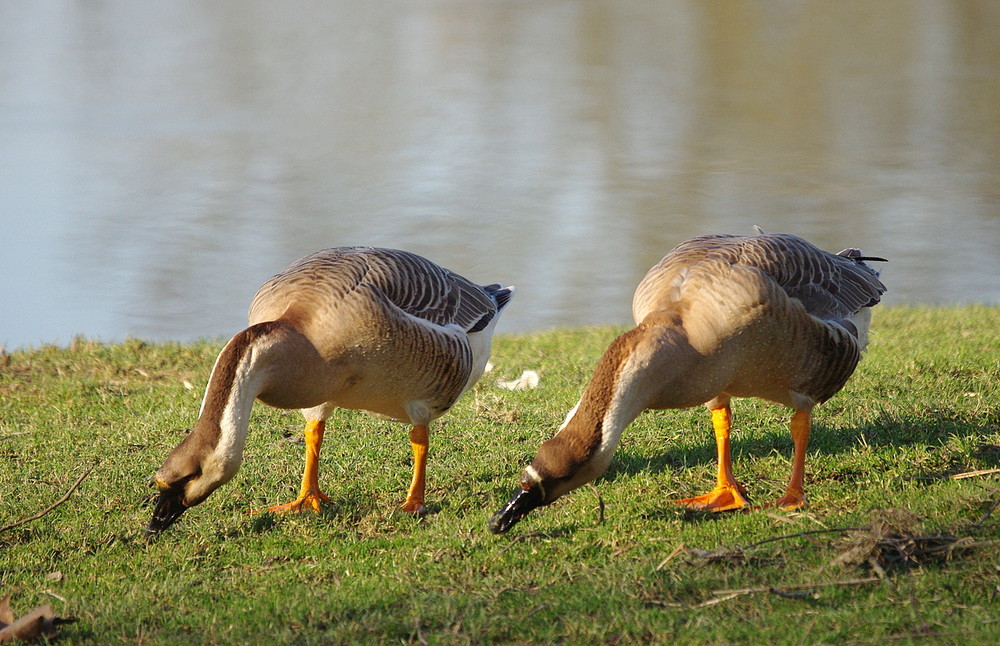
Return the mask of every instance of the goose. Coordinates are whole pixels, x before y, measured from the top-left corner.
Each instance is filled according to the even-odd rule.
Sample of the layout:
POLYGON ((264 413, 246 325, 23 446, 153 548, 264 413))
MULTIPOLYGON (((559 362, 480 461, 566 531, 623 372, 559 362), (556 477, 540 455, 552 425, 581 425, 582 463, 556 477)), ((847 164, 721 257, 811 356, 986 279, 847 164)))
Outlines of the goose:
POLYGON ((234 336, 223 348, 212 369, 200 412, 192 431, 170 453, 152 479, 160 494, 146 532, 155 533, 169 528, 186 509, 198 505, 235 475, 241 463, 252 405, 257 400, 274 407, 301 410, 305 418, 305 465, 299 496, 290 503, 269 508, 277 513, 319 508, 329 500, 318 485, 318 462, 327 419, 336 408, 361 409, 411 425, 410 438, 414 459, 412 480, 402 511, 423 514, 429 424, 447 411, 484 373, 498 316, 510 300, 515 288, 474 283, 415 254, 400 250, 366 247, 343 247, 322 250, 299 260, 265 282, 256 293, 249 310, 248 327, 234 336))
POLYGON ((616 339, 601 357, 583 394, 556 434, 540 446, 532 462, 522 472, 518 492, 488 521, 491 532, 498 534, 508 530, 534 508, 548 504, 605 473, 623 429, 645 409, 684 408, 704 404, 710 409, 718 456, 717 484, 708 494, 675 501, 687 507, 715 511, 738 509, 748 506, 746 490, 733 476, 730 452, 731 397, 756 397, 792 408, 793 467, 786 492, 774 505, 791 510, 805 505, 803 483, 811 410, 841 389, 854 370, 867 343, 871 310, 886 289, 866 260, 880 260, 850 248, 832 255, 791 234, 765 234, 759 230, 753 236, 705 235, 681 243, 650 269, 633 294, 633 315, 637 326, 616 339))

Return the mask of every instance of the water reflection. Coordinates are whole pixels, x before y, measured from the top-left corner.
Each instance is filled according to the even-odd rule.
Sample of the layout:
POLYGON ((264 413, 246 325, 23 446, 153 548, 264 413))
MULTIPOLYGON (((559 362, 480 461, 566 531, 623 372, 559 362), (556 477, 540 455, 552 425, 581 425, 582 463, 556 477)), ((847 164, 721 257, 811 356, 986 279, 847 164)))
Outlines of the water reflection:
POLYGON ((851 244, 892 259, 885 272, 890 302, 1000 301, 1000 123, 1000 4, 992 2, 568 2, 272 3, 254 0, 209 3, 81 2, 0 3, 0 222, 7 242, 0 254, 0 342, 11 346, 68 341, 76 332, 113 341, 128 335, 159 340, 226 336, 240 328, 255 287, 288 262, 317 248, 347 244, 395 246, 417 251, 475 280, 515 283, 520 290, 502 325, 504 332, 629 320, 631 291, 646 269, 681 239, 703 232, 750 232, 752 225, 797 233, 832 251, 851 244))

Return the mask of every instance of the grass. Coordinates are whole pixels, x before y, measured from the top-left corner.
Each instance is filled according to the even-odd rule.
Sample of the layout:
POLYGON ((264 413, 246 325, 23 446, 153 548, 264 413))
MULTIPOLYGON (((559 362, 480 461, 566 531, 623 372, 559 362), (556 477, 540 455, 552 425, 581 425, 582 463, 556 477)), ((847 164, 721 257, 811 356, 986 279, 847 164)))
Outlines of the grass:
MULTIPOLYGON (((0 531, 0 596, 10 593, 15 615, 49 602, 59 617, 76 617, 53 638, 58 644, 621 643, 918 644, 931 643, 991 644, 1000 638, 1000 457, 1000 308, 884 308, 875 312, 873 346, 845 390, 817 411, 807 467, 808 507, 800 513, 764 511, 710 515, 673 507, 668 499, 707 491, 714 479, 714 445, 705 409, 647 411, 628 428, 606 476, 526 518, 506 536, 489 535, 485 521, 513 492, 520 470, 573 406, 598 356, 621 329, 593 328, 497 338, 492 356, 497 369, 432 428, 427 517, 417 520, 395 512, 409 482, 411 460, 406 428, 350 410, 336 413, 321 457, 321 482, 332 501, 321 514, 281 515, 246 513, 294 498, 301 473, 301 415, 257 405, 243 465, 236 477, 152 544, 142 538, 155 499, 148 478, 194 421, 205 382, 221 343, 104 345, 79 339, 68 348, 47 347, 0 356, 0 527, 36 514, 56 502, 89 466, 97 465, 65 503, 32 521, 0 531), (496 380, 516 378, 524 368, 540 372, 537 390, 510 392, 495 387, 496 380)), ((755 400, 738 400, 735 404, 735 470, 758 502, 780 496, 790 469, 789 411, 755 400)))

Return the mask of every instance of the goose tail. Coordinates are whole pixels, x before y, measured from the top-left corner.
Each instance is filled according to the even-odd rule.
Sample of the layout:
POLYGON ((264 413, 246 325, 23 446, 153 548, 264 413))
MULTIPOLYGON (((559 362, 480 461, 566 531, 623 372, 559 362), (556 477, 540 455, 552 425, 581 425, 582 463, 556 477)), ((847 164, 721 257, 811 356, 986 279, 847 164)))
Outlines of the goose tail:
POLYGON ((855 261, 859 264, 866 267, 876 275, 880 273, 864 261, 888 262, 888 259, 875 256, 865 256, 860 249, 854 248, 848 248, 840 251, 836 255, 850 259, 855 261))
MULTIPOLYGON (((871 308, 879 302, 876 296, 872 301, 852 315, 842 321, 843 326, 851 332, 857 339, 859 347, 863 351, 867 346, 869 339, 869 330, 871 318, 871 308)), ((852 260, 859 266, 872 274, 876 278, 880 275, 880 271, 868 264, 867 261, 876 262, 889 262, 885 258, 874 256, 866 256, 859 248, 847 248, 837 253, 836 255, 852 260)), ((879 282, 883 292, 885 287, 879 282)))
POLYGON ((516 289, 514 286, 501 287, 499 284, 493 284, 484 287, 492 299, 496 304, 498 314, 509 303, 516 289))

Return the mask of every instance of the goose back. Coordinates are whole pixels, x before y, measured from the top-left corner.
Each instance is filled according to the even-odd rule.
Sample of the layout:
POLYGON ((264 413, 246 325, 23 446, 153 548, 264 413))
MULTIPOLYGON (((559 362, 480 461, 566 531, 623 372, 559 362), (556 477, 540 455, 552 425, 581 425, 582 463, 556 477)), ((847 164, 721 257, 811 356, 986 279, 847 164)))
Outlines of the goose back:
POLYGON ((327 365, 317 373, 334 376, 324 403, 345 408, 358 408, 423 425, 443 414, 482 373, 490 341, 470 343, 470 336, 492 329, 492 324, 509 297, 509 291, 494 285, 482 287, 415 254, 399 250, 364 247, 345 247, 323 250, 299 260, 263 284, 252 301, 248 317, 250 324, 276 319, 289 323, 306 336, 327 365))
POLYGON ((718 390, 723 396, 755 396, 804 410, 833 396, 844 385, 858 363, 866 336, 867 315, 861 311, 877 303, 885 289, 876 272, 863 262, 859 252, 850 256, 828 253, 789 233, 751 236, 719 235, 696 237, 679 245, 649 271, 634 293, 633 314, 637 323, 667 321, 671 327, 682 327, 692 348, 700 355, 701 385, 718 390))

